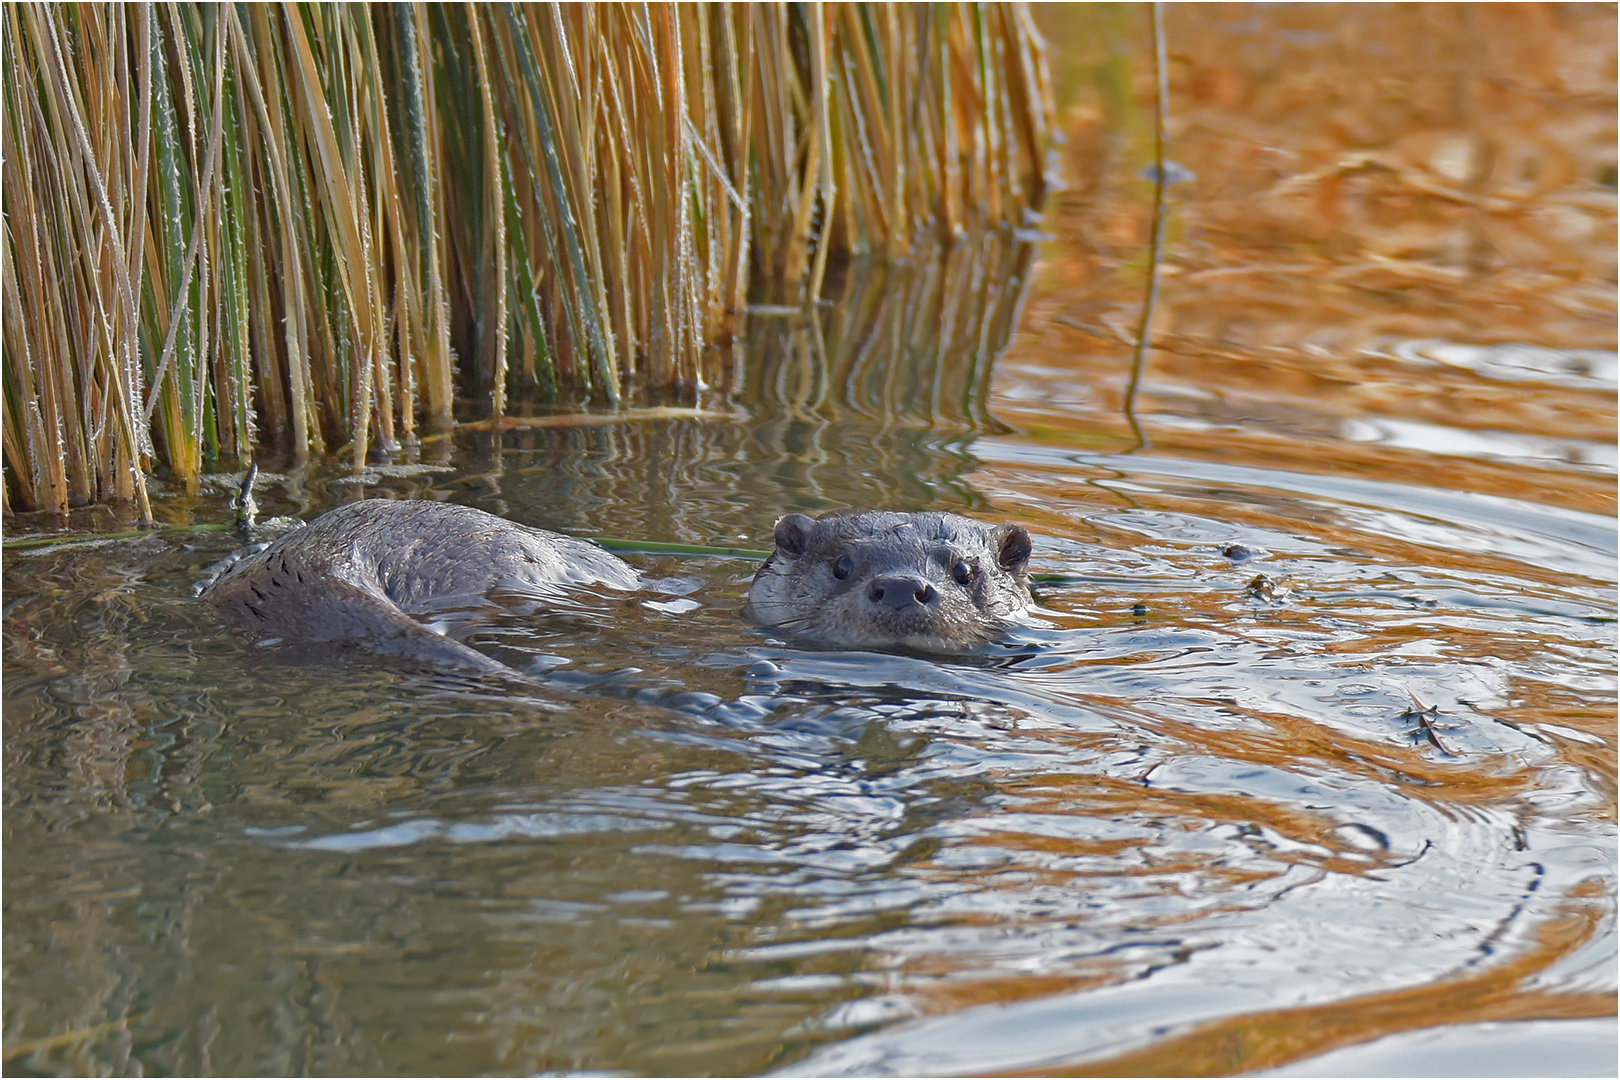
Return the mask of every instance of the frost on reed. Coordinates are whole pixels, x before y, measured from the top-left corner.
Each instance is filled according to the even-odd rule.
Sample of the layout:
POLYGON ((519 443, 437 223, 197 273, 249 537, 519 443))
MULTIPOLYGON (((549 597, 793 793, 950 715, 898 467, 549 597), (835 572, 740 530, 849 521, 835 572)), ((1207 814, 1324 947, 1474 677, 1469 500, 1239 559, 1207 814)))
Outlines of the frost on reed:
POLYGON ((132 502, 148 517, 145 474, 163 467, 189 492, 204 469, 249 460, 259 447, 302 455, 340 453, 362 464, 375 444, 388 449, 451 424, 458 393, 474 414, 502 414, 509 389, 569 402, 616 404, 628 393, 733 386, 733 340, 749 295, 781 304, 819 297, 829 255, 904 255, 975 230, 1019 224, 1039 196, 1050 103, 1037 34, 1018 5, 17 5, 0 14, 4 72, 3 421, 6 508, 59 511, 93 501, 132 502))

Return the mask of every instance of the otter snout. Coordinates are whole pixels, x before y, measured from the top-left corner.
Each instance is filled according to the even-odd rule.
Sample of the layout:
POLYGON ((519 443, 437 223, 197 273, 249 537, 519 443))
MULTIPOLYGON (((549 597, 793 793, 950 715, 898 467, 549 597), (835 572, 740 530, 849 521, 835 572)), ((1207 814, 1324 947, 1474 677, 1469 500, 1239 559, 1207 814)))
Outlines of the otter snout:
POLYGON ((939 593, 930 582, 916 576, 889 576, 874 580, 867 585, 865 595, 868 602, 883 611, 903 611, 913 608, 933 608, 939 605, 939 593))

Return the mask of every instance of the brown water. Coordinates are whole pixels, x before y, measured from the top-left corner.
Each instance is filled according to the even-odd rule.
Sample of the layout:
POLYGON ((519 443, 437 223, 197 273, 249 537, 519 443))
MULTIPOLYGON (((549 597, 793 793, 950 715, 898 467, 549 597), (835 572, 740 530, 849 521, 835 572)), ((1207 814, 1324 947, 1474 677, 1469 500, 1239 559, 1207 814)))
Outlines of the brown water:
MULTIPOLYGON (((281 471, 262 485, 266 513, 309 513, 360 494, 446 498, 576 534, 761 547, 779 512, 851 506, 948 509, 1030 524, 1045 613, 1014 647, 971 662, 802 649, 741 623, 747 561, 634 557, 659 589, 488 627, 474 642, 545 680, 531 698, 348 655, 312 663, 230 638, 190 592, 229 541, 204 533, 4 555, 4 1047, 8 1074, 1099 1073, 1614 1074, 1616 638, 1613 8, 1456 5, 1448 8, 1170 7, 1174 161, 1196 178, 1176 185, 1156 342, 1134 406, 1145 448, 1122 413, 1149 226, 1143 28, 1128 8, 1055 12, 1070 177, 1035 246, 973 245, 938 265, 851 271, 819 326, 763 315, 750 319, 748 392, 704 417, 476 434, 360 477, 281 471)), ((173 522, 226 520, 227 477, 194 504, 164 503, 173 522)))

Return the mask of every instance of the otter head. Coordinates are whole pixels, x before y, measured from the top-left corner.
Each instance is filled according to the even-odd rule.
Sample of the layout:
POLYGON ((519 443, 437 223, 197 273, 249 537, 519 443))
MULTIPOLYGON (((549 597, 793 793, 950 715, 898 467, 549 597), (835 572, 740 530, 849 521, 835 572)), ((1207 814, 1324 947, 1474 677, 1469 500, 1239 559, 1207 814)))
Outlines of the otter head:
POLYGON ((990 526, 950 513, 838 512, 814 519, 798 513, 782 517, 775 529, 776 549, 752 581, 746 615, 753 621, 823 643, 856 648, 902 647, 937 652, 965 651, 995 639, 1024 616, 1031 604, 1027 574, 1032 539, 1020 525, 990 526))

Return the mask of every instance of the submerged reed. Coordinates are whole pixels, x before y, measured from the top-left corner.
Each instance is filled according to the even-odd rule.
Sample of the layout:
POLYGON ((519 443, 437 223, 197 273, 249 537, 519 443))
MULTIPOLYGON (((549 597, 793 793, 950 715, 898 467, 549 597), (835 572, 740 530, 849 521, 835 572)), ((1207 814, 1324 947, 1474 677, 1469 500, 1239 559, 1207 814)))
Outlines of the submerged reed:
POLYGON ((189 492, 203 471, 248 460, 262 447, 303 457, 337 448, 353 462, 451 425, 458 396, 474 414, 502 415, 509 393, 614 405, 633 392, 734 386, 734 340, 749 296, 798 305, 820 297, 829 256, 872 254, 896 259, 975 230, 1020 224, 1040 195, 1050 102, 1037 33, 1020 5, 400 5, 9 5, 0 19, 0 65, 4 65, 3 428, 6 509, 61 511, 95 501, 132 503, 148 518, 147 472, 163 467, 189 492))

